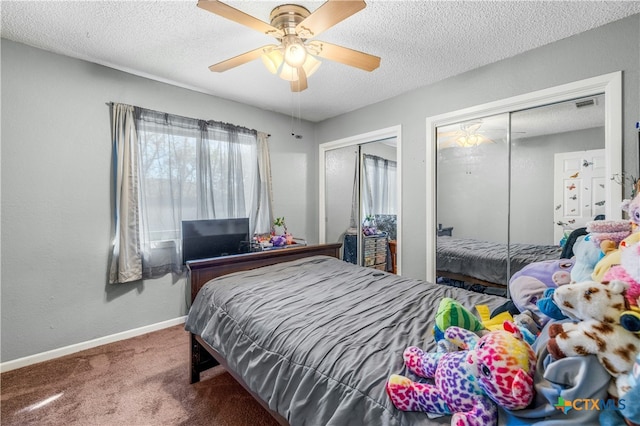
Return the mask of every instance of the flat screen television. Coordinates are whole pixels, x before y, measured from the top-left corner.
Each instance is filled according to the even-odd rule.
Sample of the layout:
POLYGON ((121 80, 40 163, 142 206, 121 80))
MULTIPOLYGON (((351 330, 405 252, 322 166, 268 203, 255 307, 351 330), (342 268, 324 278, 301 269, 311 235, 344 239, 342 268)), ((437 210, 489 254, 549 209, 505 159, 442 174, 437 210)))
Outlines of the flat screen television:
POLYGON ((192 260, 209 258, 250 252, 249 251, 250 247, 249 226, 249 218, 230 218, 228 219, 220 219, 200 220, 182 221, 182 245, 183 263, 192 260))

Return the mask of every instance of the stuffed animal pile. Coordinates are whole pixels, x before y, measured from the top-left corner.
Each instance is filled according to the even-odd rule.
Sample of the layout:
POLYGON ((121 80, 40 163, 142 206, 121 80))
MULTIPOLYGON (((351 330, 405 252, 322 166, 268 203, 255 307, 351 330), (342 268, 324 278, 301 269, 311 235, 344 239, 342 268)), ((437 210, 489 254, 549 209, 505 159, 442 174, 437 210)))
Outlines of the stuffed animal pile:
POLYGON ((587 230, 599 232, 595 240, 600 242, 602 257, 594 266, 590 281, 577 282, 548 291, 538 304, 542 312, 555 311, 573 320, 573 322, 553 323, 549 328, 548 350, 556 359, 568 356, 579 356, 594 354, 613 379, 608 393, 619 400, 618 411, 606 411, 601 414, 600 423, 607 426, 623 424, 622 418, 626 418, 628 424, 634 424, 640 421, 640 410, 636 401, 640 396, 640 383, 637 379, 640 373, 640 283, 640 194, 632 200, 624 200, 623 209, 629 214, 629 221, 618 229, 605 229, 611 232, 607 235, 603 227, 593 226, 587 230))
POLYGON ((574 245, 575 258, 531 264, 515 274, 509 284, 512 302, 517 311, 489 313, 488 306, 477 306, 479 319, 453 299, 443 299, 438 311, 434 331, 438 350, 430 354, 415 346, 406 349, 402 357, 409 372, 419 378, 433 379, 432 385, 394 374, 387 380, 386 391, 396 408, 406 411, 421 411, 437 415, 452 415, 451 425, 498 425, 498 405, 508 410, 521 410, 532 402, 535 393, 534 380, 536 358, 531 346, 539 330, 549 321, 546 348, 551 356, 557 360, 568 357, 594 355, 611 377, 609 394, 617 400, 618 411, 605 410, 600 415, 601 425, 640 424, 640 341, 640 193, 632 200, 625 200, 622 207, 629 215, 629 221, 594 221, 587 225, 588 234, 574 245))

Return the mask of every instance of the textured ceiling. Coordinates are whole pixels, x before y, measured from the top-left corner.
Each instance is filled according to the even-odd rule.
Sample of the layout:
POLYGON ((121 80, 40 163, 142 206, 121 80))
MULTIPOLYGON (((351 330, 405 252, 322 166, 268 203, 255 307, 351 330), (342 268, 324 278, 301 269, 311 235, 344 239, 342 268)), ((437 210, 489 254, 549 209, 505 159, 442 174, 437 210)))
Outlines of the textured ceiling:
MULTIPOLYGON (((369 0, 366 8, 321 34, 318 39, 382 57, 381 67, 371 73, 326 60, 309 81, 309 89, 298 94, 291 93, 287 82, 269 73, 259 59, 223 73, 213 73, 208 70, 209 65, 273 42, 272 38, 196 7, 197 1, 2 1, 1 3, 2 37, 61 54, 93 62, 131 73, 281 113, 300 115, 304 120, 319 121, 381 101, 414 89, 573 35, 640 12, 640 1, 605 2, 601 1, 466 1, 391 1, 369 0)), ((230 5, 267 22, 271 9, 284 2, 258 1, 228 1, 230 5)), ((322 5, 322 1, 296 2, 312 11, 322 5)))

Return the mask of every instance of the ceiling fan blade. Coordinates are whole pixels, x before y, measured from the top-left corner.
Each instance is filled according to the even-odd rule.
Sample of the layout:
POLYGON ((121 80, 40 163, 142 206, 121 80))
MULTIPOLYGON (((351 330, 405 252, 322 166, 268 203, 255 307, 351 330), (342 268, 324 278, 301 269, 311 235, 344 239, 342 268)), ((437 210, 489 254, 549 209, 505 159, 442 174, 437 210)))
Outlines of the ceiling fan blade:
POLYGON ((316 36, 366 7, 366 3, 362 0, 355 1, 351 0, 328 0, 296 26, 296 32, 303 38, 311 38, 316 36))
POLYGON ((297 70, 298 80, 296 81, 291 81, 290 83, 291 91, 294 92, 300 92, 307 89, 308 88, 307 79, 306 73, 302 67, 298 67, 297 70))
POLYGON ((338 62, 365 70, 366 71, 372 71, 380 66, 380 57, 372 55, 340 46, 320 41, 314 41, 310 43, 318 50, 317 55, 323 58, 338 62))
POLYGON ((264 53, 264 49, 269 46, 264 46, 253 50, 223 61, 210 66, 209 69, 214 72, 223 72, 227 70, 241 65, 256 59, 260 57, 264 53))
POLYGON ((276 37, 281 37, 284 35, 282 31, 269 24, 217 0, 199 0, 197 6, 203 9, 253 29, 262 33, 276 37))

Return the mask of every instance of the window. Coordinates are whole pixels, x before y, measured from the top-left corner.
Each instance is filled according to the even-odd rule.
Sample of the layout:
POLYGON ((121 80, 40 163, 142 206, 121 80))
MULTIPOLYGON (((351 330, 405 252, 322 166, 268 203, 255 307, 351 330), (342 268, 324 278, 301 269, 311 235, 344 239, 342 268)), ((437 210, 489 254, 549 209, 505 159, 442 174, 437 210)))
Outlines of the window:
MULTIPOLYGON (((270 205, 267 174, 261 168, 268 168, 268 151, 266 147, 266 136, 255 131, 228 124, 182 117, 131 106, 135 131, 130 133, 131 148, 117 150, 116 146, 123 143, 123 138, 114 137, 114 162, 119 164, 129 162, 129 172, 118 169, 118 173, 128 173, 132 178, 128 190, 135 189, 135 193, 128 196, 136 201, 124 211, 116 212, 116 217, 125 217, 132 222, 128 226, 118 219, 118 230, 114 243, 114 259, 121 261, 118 246, 122 247, 122 239, 128 229, 134 229, 132 239, 135 244, 135 251, 140 258, 139 272, 132 275, 126 274, 125 281, 110 276, 110 282, 124 282, 142 278, 151 278, 182 270, 181 237, 181 224, 182 220, 249 217, 251 232, 268 232, 271 221, 270 205), (130 153, 132 158, 117 153, 121 151, 130 153)), ((112 272, 118 269, 112 264, 112 272)), ((120 189, 121 196, 127 191, 120 189)))

